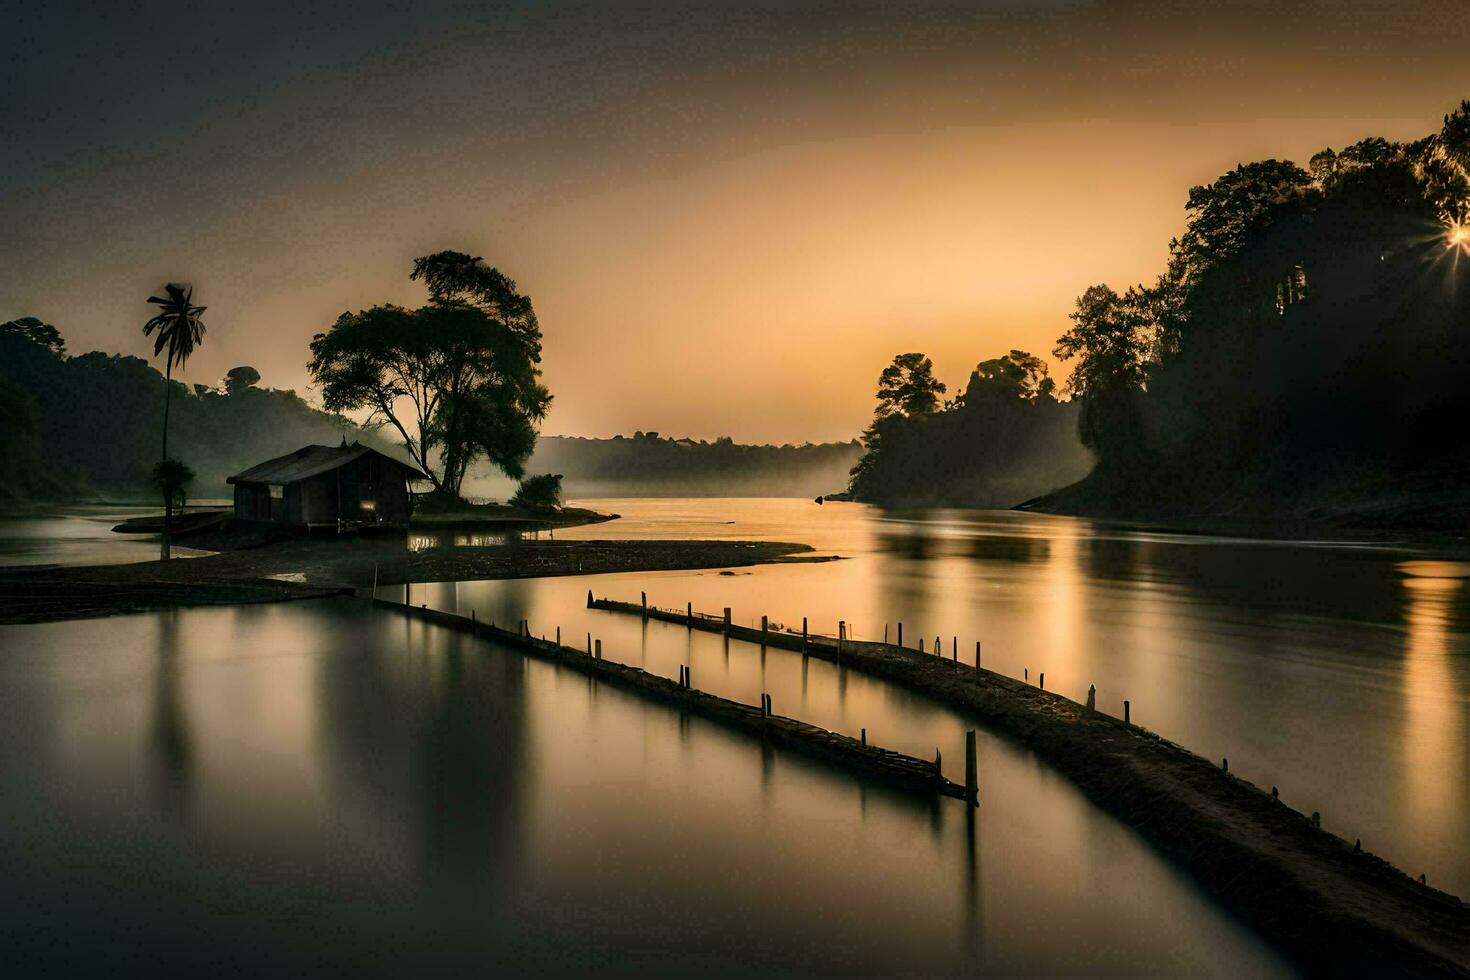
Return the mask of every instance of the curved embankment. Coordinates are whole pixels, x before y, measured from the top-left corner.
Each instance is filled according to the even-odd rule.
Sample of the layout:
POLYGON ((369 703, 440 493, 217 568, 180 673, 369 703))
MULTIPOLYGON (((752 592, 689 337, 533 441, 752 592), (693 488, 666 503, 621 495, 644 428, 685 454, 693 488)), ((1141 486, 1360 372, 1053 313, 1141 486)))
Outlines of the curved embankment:
POLYGON ((99 566, 0 566, 0 624, 34 623, 110 615, 181 606, 236 604, 322 597, 382 584, 535 577, 616 572, 724 568, 778 562, 831 560, 811 553, 807 544, 739 541, 538 541, 478 547, 447 547, 410 551, 401 539, 295 540, 194 558, 99 566))
POLYGON ((1025 746, 1066 775, 1104 809, 1129 823, 1195 876, 1209 890, 1313 973, 1359 976, 1403 975, 1470 976, 1470 910, 1457 898, 1409 878, 1387 862, 1321 829, 1318 819, 1298 813, 1268 793, 1156 734, 1027 684, 964 663, 891 645, 740 627, 708 614, 647 608, 637 604, 594 599, 588 594, 589 607, 638 615, 816 656, 888 681, 958 709, 990 729, 1025 746))

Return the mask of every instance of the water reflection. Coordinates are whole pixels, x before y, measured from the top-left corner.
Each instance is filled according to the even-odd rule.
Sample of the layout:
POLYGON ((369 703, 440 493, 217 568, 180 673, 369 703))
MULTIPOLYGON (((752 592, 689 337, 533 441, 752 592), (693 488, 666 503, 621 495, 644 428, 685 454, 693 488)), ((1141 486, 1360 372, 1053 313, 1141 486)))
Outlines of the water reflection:
MULTIPOLYGON (((986 740, 981 748, 985 814, 884 790, 518 654, 340 600, 250 609, 212 609, 0 630, 0 865, 0 946, 22 971, 101 972, 121 962, 160 964, 175 972, 323 973, 488 972, 740 974, 826 972, 899 973, 1121 971, 1280 973, 1282 966, 1129 834, 1016 751, 986 740), (181 839, 161 826, 148 787, 155 770, 183 776, 190 832, 181 839)), ((780 712, 797 707, 803 677, 812 713, 865 719, 886 742, 942 743, 949 758, 957 724, 923 703, 823 663, 768 649, 764 673, 756 647, 635 620, 608 644, 643 650, 652 670, 689 663, 700 686, 768 686, 780 712)), ((474 585, 438 592, 445 601, 485 602, 474 585)), ((550 622, 541 591, 529 595, 534 619, 550 622)))
POLYGON ((1400 565, 1408 610, 1405 641, 1403 699, 1405 717, 1401 767, 1407 800, 1431 839, 1449 838, 1461 828, 1461 817, 1455 810, 1464 803, 1460 788, 1465 780, 1467 715, 1464 677, 1453 670, 1453 634, 1449 628, 1465 585, 1463 564, 1407 562, 1400 565))
POLYGON ((1211 758, 1230 757, 1232 770, 1263 786, 1279 785, 1286 800, 1304 812, 1321 811, 1327 827, 1463 895, 1470 889, 1470 780, 1446 775, 1470 756, 1465 733, 1470 720, 1470 590, 1456 585, 1470 568, 1465 556, 1442 549, 1247 540, 1176 534, 1025 513, 941 511, 893 516, 842 503, 819 508, 797 501, 623 501, 616 502, 622 520, 565 536, 703 536, 802 541, 852 558, 832 565, 767 568, 734 579, 701 573, 605 577, 597 592, 631 599, 646 588, 656 604, 717 610, 732 605, 737 623, 756 625, 761 614, 790 623, 809 616, 814 628, 830 634, 845 619, 859 638, 880 639, 903 622, 908 646, 940 636, 968 659, 982 640, 986 665, 1015 677, 1046 672, 1047 687, 1081 701, 1095 685, 1099 709, 1119 715, 1129 699, 1135 720, 1211 758), (1428 575, 1453 584, 1409 584, 1428 575))
POLYGON ((181 827, 187 814, 191 776, 192 755, 189 726, 182 697, 180 681, 181 659, 177 609, 160 613, 157 619, 157 650, 153 684, 153 704, 149 737, 151 782, 159 815, 173 825, 181 827))

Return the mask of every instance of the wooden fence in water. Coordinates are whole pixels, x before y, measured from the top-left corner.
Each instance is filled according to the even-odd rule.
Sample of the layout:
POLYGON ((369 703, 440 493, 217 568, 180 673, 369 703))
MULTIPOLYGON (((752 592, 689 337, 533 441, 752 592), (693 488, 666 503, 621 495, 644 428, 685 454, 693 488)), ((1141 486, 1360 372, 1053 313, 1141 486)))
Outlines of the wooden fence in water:
POLYGON ((763 693, 760 707, 702 692, 693 686, 691 670, 684 666, 677 681, 602 657, 601 642, 588 635, 586 650, 561 644, 559 628, 556 641, 531 636, 523 620, 514 631, 479 621, 473 613, 470 617, 383 599, 372 599, 374 605, 428 623, 494 641, 556 663, 648 698, 759 738, 763 742, 853 772, 865 778, 906 791, 954 797, 978 805, 973 732, 967 738, 967 787, 953 782, 942 776, 939 753, 931 762, 868 744, 865 737, 861 740, 774 713, 771 698, 763 693))

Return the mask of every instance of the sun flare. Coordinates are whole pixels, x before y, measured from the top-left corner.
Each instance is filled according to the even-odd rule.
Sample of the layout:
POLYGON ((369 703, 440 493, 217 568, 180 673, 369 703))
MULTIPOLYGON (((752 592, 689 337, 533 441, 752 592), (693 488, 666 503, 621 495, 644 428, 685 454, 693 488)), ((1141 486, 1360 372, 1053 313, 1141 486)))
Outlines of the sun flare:
POLYGON ((1457 248, 1470 252, 1470 220, 1450 219, 1446 224, 1445 238, 1446 242, 1446 248, 1451 249, 1457 248))

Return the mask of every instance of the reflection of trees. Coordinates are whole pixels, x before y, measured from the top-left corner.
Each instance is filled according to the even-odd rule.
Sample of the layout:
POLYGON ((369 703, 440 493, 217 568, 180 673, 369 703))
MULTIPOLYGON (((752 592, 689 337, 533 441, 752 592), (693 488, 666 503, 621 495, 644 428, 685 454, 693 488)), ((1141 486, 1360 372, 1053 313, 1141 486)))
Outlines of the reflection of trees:
POLYGON ((363 814, 386 838, 385 847, 418 855, 419 871, 439 913, 460 908, 466 914, 482 914, 483 904, 456 901, 468 896, 483 900, 520 847, 515 820, 525 776, 524 659, 519 654, 433 628, 412 631, 407 646, 399 632, 382 628, 392 621, 382 616, 357 617, 354 611, 342 619, 340 632, 360 634, 346 645, 358 652, 321 657, 319 703, 322 766, 339 812, 363 814))
POLYGON ((149 736, 149 766, 157 811, 162 817, 177 824, 187 815, 193 756, 188 724, 180 687, 181 655, 178 632, 178 610, 168 610, 158 614, 158 647, 155 667, 152 718, 149 736))
MULTIPOLYGON (((1079 539, 1079 560, 1088 578, 1101 582, 1148 583, 1183 588, 1196 598, 1244 612, 1306 615, 1345 620, 1392 624, 1404 623, 1405 606, 1394 565, 1383 553, 1340 548, 1277 546, 1212 540, 1197 542, 1121 537, 1079 539)), ((1450 614, 1452 623, 1470 623, 1470 605, 1462 594, 1456 597, 1450 614)))
POLYGON ((967 549, 969 557, 982 562, 1031 563, 1046 562, 1050 556, 1050 543, 1047 539, 1034 537, 981 535, 968 540, 967 549))
POLYGON ((938 551, 937 541, 926 529, 912 525, 901 525, 902 530, 884 528, 877 536, 880 548, 885 553, 907 559, 921 561, 934 556, 938 551))

